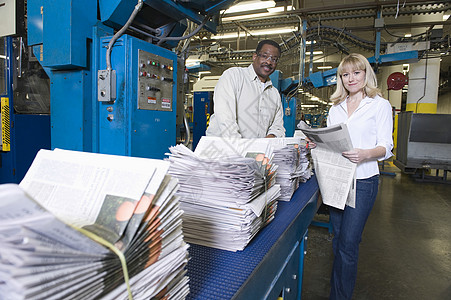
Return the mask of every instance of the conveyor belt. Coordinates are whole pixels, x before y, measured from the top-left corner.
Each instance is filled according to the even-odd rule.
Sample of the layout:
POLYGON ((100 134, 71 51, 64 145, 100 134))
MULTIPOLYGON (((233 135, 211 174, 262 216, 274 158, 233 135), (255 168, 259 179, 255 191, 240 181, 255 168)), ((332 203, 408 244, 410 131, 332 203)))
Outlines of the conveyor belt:
MULTIPOLYGON (((188 264, 188 275, 190 279, 190 293, 187 299, 231 299, 249 278, 256 267, 261 263, 265 256, 282 236, 289 226, 293 223, 297 216, 303 217, 300 213, 309 203, 314 209, 309 209, 308 215, 304 216, 310 219, 301 222, 305 232, 311 219, 316 211, 316 203, 312 204, 313 197, 318 190, 318 185, 315 177, 311 177, 306 183, 302 183, 292 197, 291 201, 287 202, 279 201, 276 213, 275 218, 269 225, 262 229, 243 251, 233 252, 192 244, 189 250, 191 258, 188 264)), ((302 237, 303 233, 297 233, 302 237)))

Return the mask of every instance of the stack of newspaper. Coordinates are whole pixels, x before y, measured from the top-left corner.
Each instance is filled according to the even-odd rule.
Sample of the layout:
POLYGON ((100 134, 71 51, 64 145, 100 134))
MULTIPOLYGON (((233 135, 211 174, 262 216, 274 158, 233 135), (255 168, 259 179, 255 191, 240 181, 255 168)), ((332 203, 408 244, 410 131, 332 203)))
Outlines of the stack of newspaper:
POLYGON ((169 160, 171 161, 170 174, 179 179, 180 188, 177 194, 181 196, 181 206, 184 211, 183 219, 184 233, 187 242, 232 251, 242 250, 264 225, 270 222, 274 217, 277 206, 277 199, 280 194, 280 186, 275 183, 276 166, 272 162, 272 149, 268 143, 255 140, 234 140, 211 137, 202 137, 194 152, 182 145, 170 148, 169 160))
POLYGON ((189 292, 185 266, 188 259, 188 246, 183 240, 179 203, 175 193, 178 187, 177 180, 168 175, 169 162, 157 160, 59 150, 41 150, 20 185, 10 184, 0 186, 0 299, 131 299, 149 299, 153 297, 164 297, 169 295, 183 299, 189 292))
POLYGON ((276 183, 280 185, 281 189, 281 197, 277 200, 286 201, 290 201, 293 194, 299 185, 299 181, 304 182, 311 177, 311 171, 309 167, 309 161, 307 158, 307 150, 304 141, 303 143, 299 137, 291 137, 287 138, 280 138, 268 139, 270 144, 274 147, 274 154, 273 163, 278 166, 276 179, 276 183))

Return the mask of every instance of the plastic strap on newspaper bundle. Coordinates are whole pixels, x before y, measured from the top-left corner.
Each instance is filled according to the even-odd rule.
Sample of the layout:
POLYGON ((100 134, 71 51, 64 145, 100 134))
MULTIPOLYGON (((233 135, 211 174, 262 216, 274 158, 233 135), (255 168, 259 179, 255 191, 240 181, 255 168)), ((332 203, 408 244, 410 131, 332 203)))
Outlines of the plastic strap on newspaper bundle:
POLYGON ((91 232, 81 228, 74 228, 79 231, 93 240, 104 246, 108 248, 116 254, 120 260, 123 272, 125 284, 126 284, 128 295, 129 300, 133 300, 133 298, 129 280, 129 275, 125 257, 123 253, 116 247, 112 244, 104 239, 91 232))
POLYGON ((264 179, 264 186, 265 192, 264 190, 265 196, 265 205, 264 212, 261 225, 260 227, 263 228, 266 224, 267 215, 268 203, 268 197, 267 190, 268 192, 267 185, 267 177, 265 173, 263 177, 264 179))

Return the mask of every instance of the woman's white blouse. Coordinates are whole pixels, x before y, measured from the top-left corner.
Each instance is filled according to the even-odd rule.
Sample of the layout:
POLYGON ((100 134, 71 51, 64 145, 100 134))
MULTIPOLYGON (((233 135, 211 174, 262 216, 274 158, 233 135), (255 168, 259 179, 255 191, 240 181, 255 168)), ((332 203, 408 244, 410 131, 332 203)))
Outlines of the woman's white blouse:
POLYGON ((358 107, 348 119, 347 106, 348 98, 339 104, 334 105, 330 108, 327 123, 328 126, 344 123, 347 125, 354 148, 367 149, 372 149, 378 146, 383 146, 386 150, 385 156, 375 159, 369 160, 362 162, 357 165, 356 176, 357 179, 364 179, 379 174, 379 170, 377 160, 381 161, 389 158, 393 155, 391 151, 393 148, 393 139, 392 135, 393 129, 393 124, 392 107, 388 101, 379 96, 374 98, 364 97, 358 107))

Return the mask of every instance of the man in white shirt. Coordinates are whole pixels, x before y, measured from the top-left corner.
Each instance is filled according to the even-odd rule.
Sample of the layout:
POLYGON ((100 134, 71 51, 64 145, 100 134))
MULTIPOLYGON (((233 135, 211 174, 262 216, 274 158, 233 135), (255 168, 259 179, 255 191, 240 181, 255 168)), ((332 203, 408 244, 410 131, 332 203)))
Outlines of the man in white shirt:
POLYGON ((281 54, 280 46, 275 42, 271 40, 264 40, 259 43, 253 56, 253 62, 248 68, 234 67, 227 69, 220 78, 215 88, 213 101, 214 105, 214 113, 211 117, 209 126, 206 132, 206 136, 215 136, 245 138, 280 137, 285 137, 285 130, 283 126, 283 110, 280 95, 277 89, 273 86, 269 76, 274 72, 281 54))

